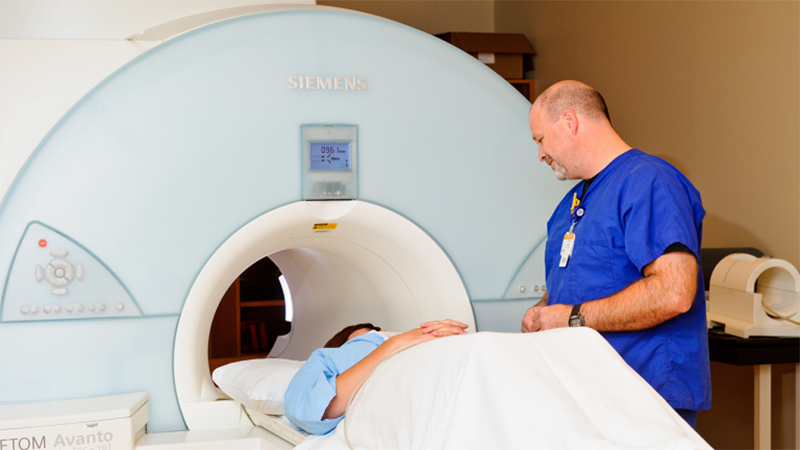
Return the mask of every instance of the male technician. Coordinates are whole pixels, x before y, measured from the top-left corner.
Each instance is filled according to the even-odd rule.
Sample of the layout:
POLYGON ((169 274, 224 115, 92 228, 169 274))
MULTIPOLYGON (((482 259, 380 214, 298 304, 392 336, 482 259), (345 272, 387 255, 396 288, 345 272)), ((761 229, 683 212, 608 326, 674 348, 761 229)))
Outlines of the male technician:
POLYGON ((533 139, 538 145, 538 158, 554 169, 557 179, 582 179, 560 202, 549 221, 545 256, 547 293, 542 301, 528 310, 522 321, 522 332, 531 332, 569 326, 586 326, 598 330, 619 353, 690 425, 695 426, 697 411, 710 408, 710 379, 704 292, 699 260, 704 212, 699 193, 679 171, 665 161, 632 148, 622 140, 611 126, 604 100, 593 88, 574 80, 554 84, 537 98, 530 112, 529 120, 533 139))

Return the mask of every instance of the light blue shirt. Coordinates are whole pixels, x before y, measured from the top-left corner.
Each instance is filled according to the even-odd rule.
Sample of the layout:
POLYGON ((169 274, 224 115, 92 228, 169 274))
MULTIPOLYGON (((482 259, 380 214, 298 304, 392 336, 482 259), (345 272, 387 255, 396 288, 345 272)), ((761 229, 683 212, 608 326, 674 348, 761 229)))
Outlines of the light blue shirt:
POLYGON ((331 401, 336 395, 336 377, 357 363, 383 343, 386 339, 385 335, 374 331, 349 340, 339 348, 324 348, 314 351, 290 382, 284 397, 284 412, 289 421, 295 426, 312 434, 321 435, 326 434, 333 430, 344 417, 323 420, 322 417, 331 401))

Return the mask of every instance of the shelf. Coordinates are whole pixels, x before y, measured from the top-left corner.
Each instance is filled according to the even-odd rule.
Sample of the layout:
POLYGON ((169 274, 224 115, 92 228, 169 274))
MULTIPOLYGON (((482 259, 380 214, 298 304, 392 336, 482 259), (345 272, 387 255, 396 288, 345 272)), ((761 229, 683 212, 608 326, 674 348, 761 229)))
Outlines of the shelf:
POLYGON ((285 306, 285 300, 262 300, 258 301, 240 301, 240 308, 255 307, 262 307, 281 306, 285 306))

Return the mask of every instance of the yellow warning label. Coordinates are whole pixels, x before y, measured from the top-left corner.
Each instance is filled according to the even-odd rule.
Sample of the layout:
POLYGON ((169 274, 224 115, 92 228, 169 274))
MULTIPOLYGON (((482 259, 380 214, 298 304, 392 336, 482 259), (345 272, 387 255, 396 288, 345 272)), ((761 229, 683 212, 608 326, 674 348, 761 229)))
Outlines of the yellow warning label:
POLYGON ((316 223, 318 224, 314 224, 312 229, 315 230, 332 230, 336 229, 337 225, 337 223, 316 223))

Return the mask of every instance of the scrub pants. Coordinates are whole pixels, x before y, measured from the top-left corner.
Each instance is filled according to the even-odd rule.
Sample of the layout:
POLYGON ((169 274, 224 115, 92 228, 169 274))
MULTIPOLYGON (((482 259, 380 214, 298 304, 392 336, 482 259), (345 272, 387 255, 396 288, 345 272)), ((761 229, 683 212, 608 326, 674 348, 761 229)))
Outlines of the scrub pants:
POLYGON ((697 419, 697 411, 685 409, 674 409, 693 429, 696 429, 697 419))

